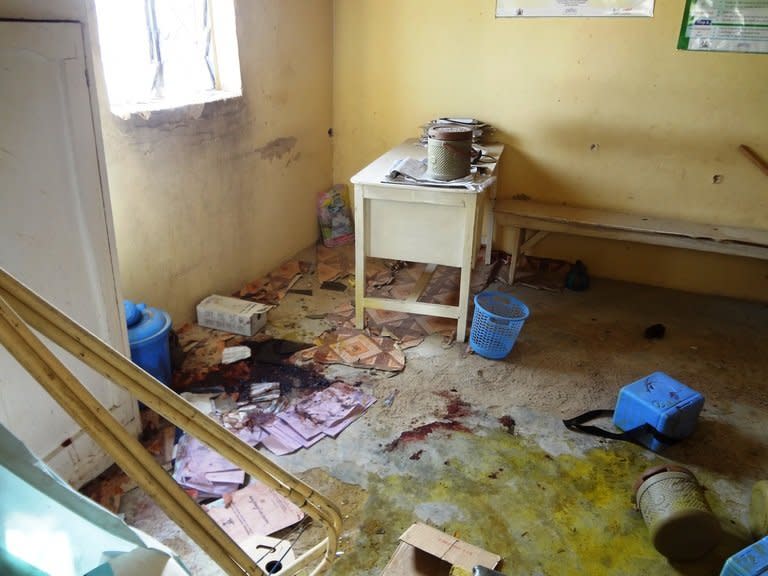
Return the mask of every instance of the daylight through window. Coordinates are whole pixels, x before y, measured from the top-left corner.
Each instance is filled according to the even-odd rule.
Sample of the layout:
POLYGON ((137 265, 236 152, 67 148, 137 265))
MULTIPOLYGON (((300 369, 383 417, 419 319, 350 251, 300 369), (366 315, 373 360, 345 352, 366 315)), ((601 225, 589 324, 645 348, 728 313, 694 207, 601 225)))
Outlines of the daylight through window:
POLYGON ((99 39, 110 105, 113 112, 123 117, 131 113, 173 108, 241 95, 241 86, 233 0, 96 0, 99 39))

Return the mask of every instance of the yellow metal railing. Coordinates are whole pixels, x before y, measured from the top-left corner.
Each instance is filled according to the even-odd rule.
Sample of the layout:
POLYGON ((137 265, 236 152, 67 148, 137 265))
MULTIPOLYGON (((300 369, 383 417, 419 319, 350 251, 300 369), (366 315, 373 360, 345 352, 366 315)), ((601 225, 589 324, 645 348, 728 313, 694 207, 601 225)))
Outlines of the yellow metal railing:
POLYGON ((293 575, 306 570, 312 576, 325 572, 334 561, 341 524, 341 514, 332 502, 222 427, 108 345, 54 307, 0 268, 0 342, 67 412, 70 416, 108 452, 119 466, 229 575, 263 575, 262 570, 178 485, 144 448, 76 378, 31 330, 30 326, 66 350, 76 358, 128 391, 138 400, 176 426, 195 437, 251 475, 286 497, 326 529, 325 538, 298 557, 294 563, 281 569, 281 574, 293 575))

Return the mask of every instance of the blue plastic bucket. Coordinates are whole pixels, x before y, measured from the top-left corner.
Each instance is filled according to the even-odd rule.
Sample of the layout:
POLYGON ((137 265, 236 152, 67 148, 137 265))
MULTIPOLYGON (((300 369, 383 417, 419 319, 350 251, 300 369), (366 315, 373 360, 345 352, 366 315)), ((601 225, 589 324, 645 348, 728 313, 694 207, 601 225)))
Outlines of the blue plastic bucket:
POLYGON ((130 348, 131 360, 148 373, 167 386, 171 385, 171 369, 169 335, 171 327, 171 317, 165 312, 155 308, 148 307, 143 303, 136 304, 125 299, 124 303, 130 348))
POLYGON ((490 359, 502 359, 510 353, 526 319, 529 315, 529 309, 525 304, 506 293, 494 291, 486 291, 476 295, 474 299, 475 306, 470 335, 470 346, 477 354, 490 359))

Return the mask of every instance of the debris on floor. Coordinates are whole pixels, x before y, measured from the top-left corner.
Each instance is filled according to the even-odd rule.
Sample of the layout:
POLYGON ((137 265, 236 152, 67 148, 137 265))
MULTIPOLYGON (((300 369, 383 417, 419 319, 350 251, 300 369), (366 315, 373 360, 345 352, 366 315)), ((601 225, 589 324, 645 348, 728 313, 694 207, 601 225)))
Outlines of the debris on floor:
MULTIPOLYGON (((430 341, 408 359, 407 371, 369 374, 384 409, 369 412, 377 421, 360 425, 308 451, 279 459, 320 492, 330 491, 344 509, 345 524, 334 574, 380 573, 397 545, 397 536, 416 521, 428 523, 451 535, 501 554, 509 567, 504 573, 678 574, 680 570, 655 551, 640 511, 631 510, 631 482, 647 467, 675 460, 689 465, 704 486, 706 499, 728 534, 713 552, 691 569, 691 573, 717 574, 726 558, 750 543, 742 537, 745 493, 734 490, 766 475, 764 429, 753 419, 765 413, 765 396, 757 386, 765 369, 757 359, 764 334, 765 308, 751 307, 730 326, 734 304, 694 295, 670 295, 666 309, 655 299, 662 290, 602 280, 577 298, 553 297, 549 291, 519 290, 541 313, 526 335, 524 353, 508 363, 485 363, 476 356, 461 355, 458 346, 444 354, 430 341), (666 451, 664 457, 630 443, 605 441, 568 433, 562 427, 561 414, 612 405, 620 386, 644 374, 648 365, 661 366, 707 394, 708 410, 694 437, 666 451), (643 345, 641 332, 657 313, 668 325, 686 326, 686 340, 659 346, 643 345), (736 373, 742 359, 749 372, 736 373)), ((304 372, 289 372, 300 367, 284 364, 287 353, 280 343, 216 334, 217 344, 188 340, 186 371, 199 362, 184 378, 180 391, 216 390, 200 397, 201 405, 212 411, 211 398, 227 394, 217 404, 223 411, 255 384, 281 382, 281 395, 297 403, 355 370, 307 362, 304 372), (222 350, 237 345, 249 346, 253 356, 222 367, 222 350), (290 382, 306 378, 319 379, 296 389, 290 382), (273 366, 262 360, 274 352, 273 366)), ((300 324, 309 315, 328 317, 321 322, 306 322, 305 341, 327 329, 338 303, 344 302, 348 321, 354 317, 349 295, 320 290, 313 276, 315 305, 311 298, 286 298, 276 312, 300 324)), ((384 314, 377 319, 394 324, 403 319, 384 314)), ((397 270, 389 289, 408 267, 397 270)), ((375 334, 373 317, 368 316, 370 334, 375 334)), ((292 338, 290 331, 274 330, 283 337, 292 338)))
MULTIPOLYGON (((112 465, 96 478, 82 487, 80 491, 91 499, 113 513, 119 512, 123 494, 136 488, 137 484, 116 465, 112 465)), ((140 413, 143 431, 140 438, 141 444, 165 470, 169 471, 173 470, 174 428, 164 425, 164 421, 155 413, 147 409, 142 409, 140 413)))
POLYGON ((327 437, 334 438, 366 411, 375 401, 374 397, 346 384, 337 382, 327 388, 317 391, 285 410, 278 412, 271 418, 260 425, 266 435, 261 439, 261 443, 275 455, 283 455, 294 452, 302 448, 308 448, 327 437))
POLYGON ((293 549, 293 542, 276 538, 255 534, 238 543, 240 547, 254 560, 265 575, 278 574, 284 566, 292 565, 296 559, 293 549))
POLYGON ((264 277, 250 282, 234 294, 236 297, 269 305, 277 305, 303 274, 308 274, 312 267, 309 263, 292 260, 283 264, 264 277))
POLYGON ((238 489, 245 481, 245 472, 192 436, 183 433, 177 443, 173 479, 195 499, 202 500, 221 497, 238 489))
MULTIPOLYGON (((310 388, 326 386, 331 382, 314 370, 293 365, 286 362, 299 350, 310 348, 309 344, 291 342, 279 340, 240 340, 239 344, 251 348, 251 357, 229 364, 221 364, 221 356, 225 343, 220 343, 220 351, 211 350, 210 345, 201 348, 199 356, 188 356, 174 375, 173 389, 179 392, 241 392, 245 386, 249 386, 255 382, 280 382, 283 391, 287 392, 294 388, 310 388), (206 363, 205 359, 212 360, 212 363, 206 363)), ((181 332, 180 339, 185 335, 181 332)))
POLYGON ((571 290, 576 291, 583 291, 589 289, 590 285, 590 278, 585 264, 581 260, 577 260, 573 265, 569 271, 566 278, 566 287, 571 290))
POLYGON ((341 382, 337 382, 326 388, 313 393, 290 408, 277 414, 278 418, 287 424, 305 439, 310 440, 320 435, 335 437, 366 410, 376 402, 375 398, 359 389, 341 382))
POLYGON ((647 327, 644 331, 644 337, 649 340, 654 339, 663 339, 666 332, 666 327, 662 324, 658 323, 647 327))
MULTIPOLYGON (((427 316, 382 310, 370 309, 365 311, 366 325, 366 330, 376 336, 389 337, 396 340, 401 351, 422 343, 426 336, 433 334, 440 334, 447 338, 455 338, 456 324, 455 319, 427 316)), ((350 304, 343 304, 330 313, 326 315, 326 319, 336 326, 354 330, 355 308, 350 304)))
POLYGON ((321 244, 317 244, 317 262, 316 269, 317 277, 321 285, 327 282, 331 282, 340 280, 354 274, 354 245, 342 246, 334 248, 329 248, 321 244))
POLYGON ((562 291, 566 286, 567 277, 572 266, 569 262, 557 259, 520 255, 518 259, 515 271, 515 283, 532 288, 553 291, 562 291))
POLYGON ((116 515, 119 511, 123 494, 135 488, 138 485, 120 469, 113 465, 95 479, 82 487, 80 491, 92 500, 116 515))
POLYGON ((332 331, 327 332, 320 337, 320 344, 311 348, 297 352, 292 358, 293 362, 301 364, 308 362, 314 362, 322 364, 341 364, 357 368, 399 372, 405 368, 405 356, 395 340, 384 337, 370 336, 358 329, 342 327, 332 331))
POLYGON ((246 346, 233 346, 225 348, 222 352, 222 357, 221 364, 231 364, 240 360, 250 358, 251 354, 251 349, 246 346))
POLYGON ((474 567, 478 565, 494 569, 501 561, 500 556, 458 539, 423 523, 416 523, 411 526, 400 536, 399 544, 389 562, 382 572, 382 576, 445 576, 449 566, 451 575, 471 575, 474 567), (453 568, 458 568, 462 572, 457 572, 453 568))
POLYGON ((250 484, 239 490, 225 494, 222 498, 203 505, 210 517, 236 542, 240 543, 253 535, 270 535, 300 522, 304 517, 304 513, 293 503, 259 481, 251 479, 250 484))

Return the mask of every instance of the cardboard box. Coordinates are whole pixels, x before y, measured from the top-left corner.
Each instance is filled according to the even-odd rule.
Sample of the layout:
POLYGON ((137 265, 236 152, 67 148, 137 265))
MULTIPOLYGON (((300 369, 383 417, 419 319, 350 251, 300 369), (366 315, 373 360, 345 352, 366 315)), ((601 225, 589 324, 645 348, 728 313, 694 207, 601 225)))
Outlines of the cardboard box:
POLYGON ((471 575, 473 566, 480 565, 493 570, 501 560, 499 556, 467 543, 422 523, 416 523, 409 527, 400 538, 398 547, 380 576, 448 576, 462 571, 471 575))
POLYGON ((202 326, 234 333, 246 336, 252 336, 262 328, 266 323, 269 306, 260 303, 252 302, 235 298, 216 295, 211 295, 199 303, 196 308, 197 316, 197 323, 202 326))

